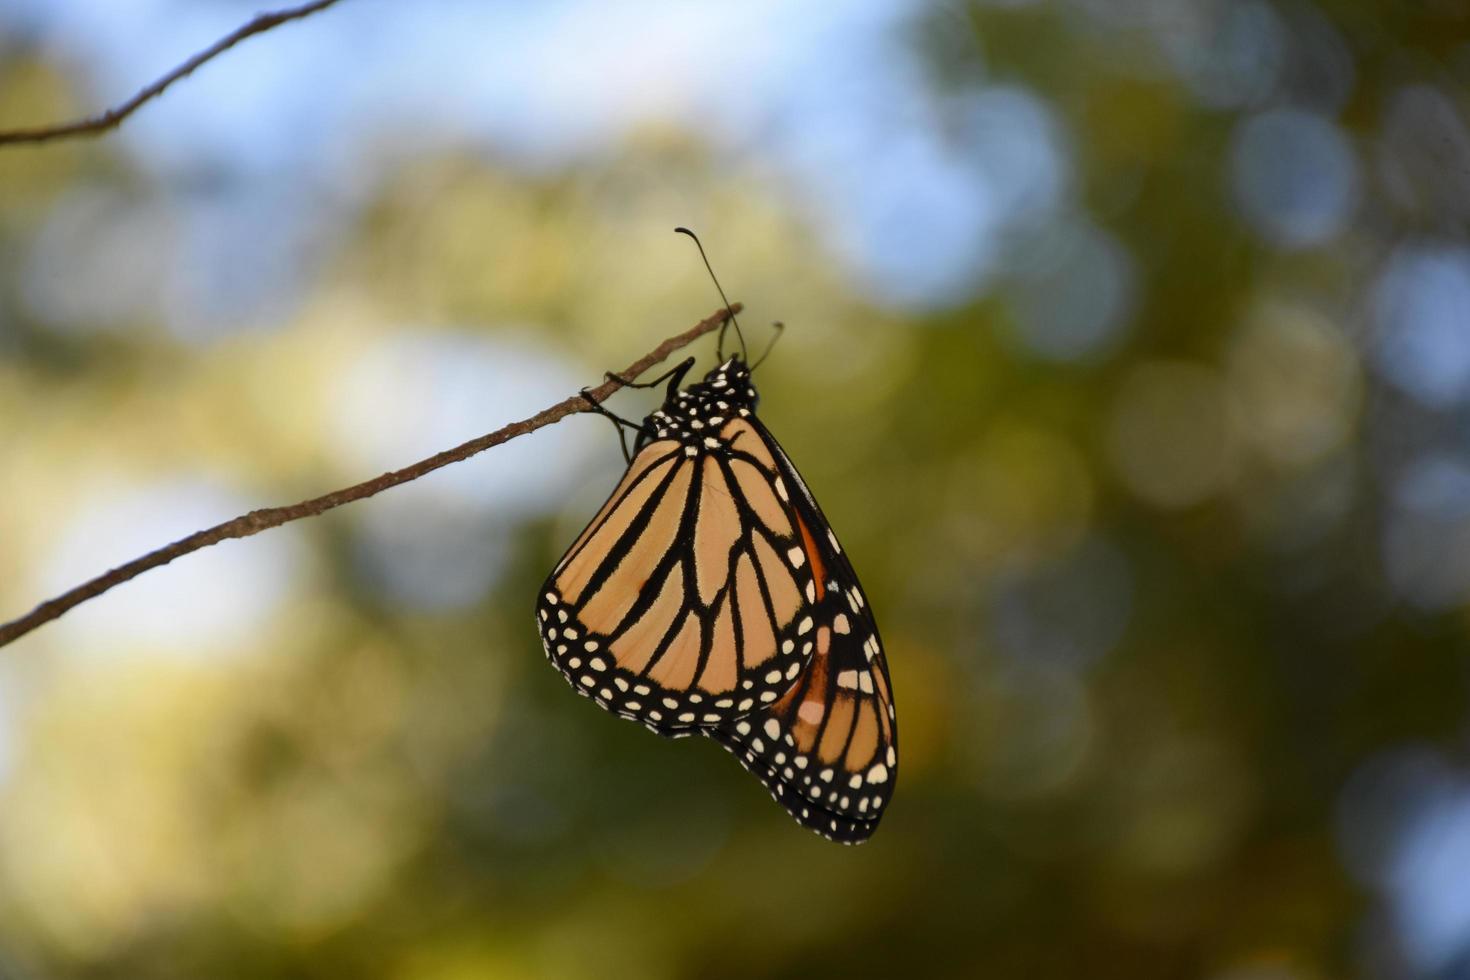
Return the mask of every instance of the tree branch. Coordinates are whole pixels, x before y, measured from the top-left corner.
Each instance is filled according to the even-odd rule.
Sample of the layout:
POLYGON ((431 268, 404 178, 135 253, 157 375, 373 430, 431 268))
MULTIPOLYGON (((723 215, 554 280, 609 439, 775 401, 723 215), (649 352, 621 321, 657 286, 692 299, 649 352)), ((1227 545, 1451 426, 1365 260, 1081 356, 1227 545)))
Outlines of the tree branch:
MULTIPOLYGON (((0 646, 4 646, 79 605, 144 572, 202 548, 229 539, 247 537, 276 526, 321 513, 415 479, 577 413, 591 411, 591 407, 581 395, 574 395, 524 420, 509 425, 408 466, 358 484, 292 505, 257 510, 195 533, 102 574, 36 607, 30 613, 0 626, 0 646)), ((683 333, 671 337, 632 364, 620 376, 630 382, 675 351, 717 328, 743 307, 739 302, 715 313, 683 333)), ((609 380, 587 392, 599 404, 624 385, 621 381, 609 380)))
POLYGON ((146 103, 160 95, 175 82, 187 76, 204 64, 252 35, 264 32, 286 22, 301 19, 333 5, 340 0, 316 0, 296 7, 259 15, 207 49, 197 54, 136 94, 131 99, 96 116, 59 124, 0 132, 0 145, 12 145, 49 142, 74 137, 96 136, 114 128, 146 103))

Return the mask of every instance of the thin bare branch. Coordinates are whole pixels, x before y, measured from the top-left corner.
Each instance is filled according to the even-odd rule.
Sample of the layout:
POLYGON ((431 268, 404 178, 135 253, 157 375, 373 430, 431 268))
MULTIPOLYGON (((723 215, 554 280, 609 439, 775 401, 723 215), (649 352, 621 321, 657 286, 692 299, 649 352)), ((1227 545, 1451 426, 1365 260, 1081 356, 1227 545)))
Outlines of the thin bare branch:
POLYGON ((175 82, 189 75, 196 69, 250 36, 264 32, 289 21, 302 19, 336 4, 340 0, 316 0, 296 7, 260 14, 207 49, 195 55, 124 102, 96 116, 58 124, 0 132, 0 145, 36 144, 70 138, 96 136, 114 128, 146 103, 160 95, 175 82))
MULTIPOLYGON (((190 535, 102 574, 40 605, 22 617, 0 625, 0 647, 53 620, 74 607, 146 571, 166 564, 177 558, 228 539, 246 537, 289 522, 310 517, 416 479, 438 469, 558 421, 569 415, 592 410, 582 395, 573 395, 541 412, 413 464, 347 488, 291 505, 257 510, 190 535)), ((699 337, 719 328, 729 316, 739 312, 742 306, 735 302, 682 333, 669 338, 649 353, 633 362, 620 376, 630 381, 699 337)), ((609 380, 587 392, 599 404, 623 385, 618 380, 609 380)))

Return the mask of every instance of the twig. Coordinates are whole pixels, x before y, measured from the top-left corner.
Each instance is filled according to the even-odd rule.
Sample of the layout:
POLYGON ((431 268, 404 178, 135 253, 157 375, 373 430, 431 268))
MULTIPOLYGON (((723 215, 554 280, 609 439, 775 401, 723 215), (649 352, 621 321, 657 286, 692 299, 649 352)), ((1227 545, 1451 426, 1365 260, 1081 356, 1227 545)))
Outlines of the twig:
POLYGON ((114 128, 143 105, 161 94, 175 82, 187 76, 207 62, 250 36, 269 30, 285 22, 301 19, 334 5, 340 0, 315 0, 297 7, 261 14, 140 91, 129 100, 96 116, 59 124, 0 132, 0 145, 49 142, 74 137, 95 136, 114 128))
MULTIPOLYGON (((195 533, 102 574, 36 607, 30 613, 0 626, 0 646, 4 646, 75 607, 144 572, 202 548, 229 539, 247 537, 276 526, 324 512, 418 478, 440 468, 556 422, 569 415, 592 410, 586 400, 576 394, 532 416, 398 470, 341 490, 291 505, 257 510, 195 533)), ((743 308, 738 302, 715 313, 687 331, 669 338, 624 370, 621 377, 630 381, 699 337, 720 327, 728 317, 743 308)), ((599 403, 623 386, 620 381, 610 379, 587 393, 599 403)))

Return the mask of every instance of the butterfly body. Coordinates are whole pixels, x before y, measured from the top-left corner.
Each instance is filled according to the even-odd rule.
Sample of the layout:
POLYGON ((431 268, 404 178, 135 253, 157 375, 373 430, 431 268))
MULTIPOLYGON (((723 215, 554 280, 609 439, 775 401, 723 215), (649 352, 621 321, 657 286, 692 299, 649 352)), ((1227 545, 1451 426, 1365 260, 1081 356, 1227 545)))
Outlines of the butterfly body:
POLYGON ((799 822, 833 839, 854 843, 869 837, 892 792, 896 766, 896 722, 881 642, 855 575, 804 481, 755 413, 758 397, 746 363, 732 356, 695 385, 677 388, 689 363, 674 372, 664 404, 640 424, 634 455, 620 484, 549 576, 538 601, 537 620, 547 655, 573 688, 605 709, 669 737, 702 734, 724 744, 799 822))

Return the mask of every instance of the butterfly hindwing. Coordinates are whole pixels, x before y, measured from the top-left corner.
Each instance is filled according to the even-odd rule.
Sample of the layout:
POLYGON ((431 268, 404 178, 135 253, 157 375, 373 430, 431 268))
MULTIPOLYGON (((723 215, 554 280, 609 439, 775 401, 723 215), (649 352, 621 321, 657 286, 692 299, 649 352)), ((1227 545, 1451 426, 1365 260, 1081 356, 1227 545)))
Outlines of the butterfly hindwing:
POLYGON ((810 629, 803 634, 800 650, 810 653, 811 661, 795 683, 772 705, 710 729, 706 734, 725 745, 801 824, 835 840, 854 844, 870 837, 894 790, 897 767, 897 727, 889 676, 878 632, 855 574, 804 481, 771 434, 756 421, 752 428, 776 463, 785 484, 794 488, 793 504, 799 533, 817 584, 810 629))

